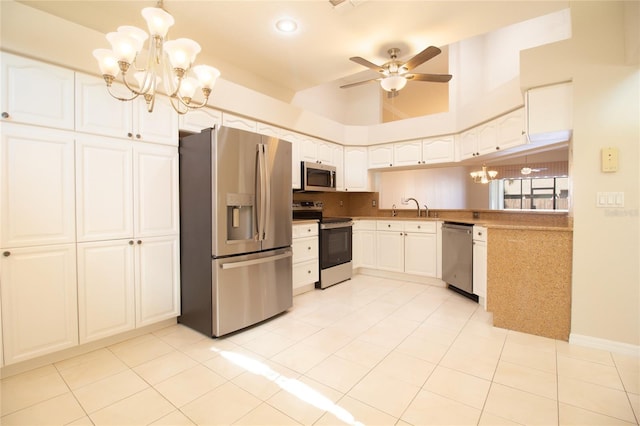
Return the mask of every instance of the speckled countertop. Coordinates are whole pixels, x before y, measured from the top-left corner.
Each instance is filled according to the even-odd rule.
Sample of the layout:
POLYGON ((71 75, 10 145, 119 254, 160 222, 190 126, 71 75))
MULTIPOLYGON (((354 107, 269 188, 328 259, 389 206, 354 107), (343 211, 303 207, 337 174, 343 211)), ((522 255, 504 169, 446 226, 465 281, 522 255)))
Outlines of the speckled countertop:
POLYGON ((439 221, 460 223, 483 226, 488 228, 505 229, 516 229, 572 232, 572 227, 565 224, 550 224, 530 223, 525 220, 482 219, 458 218, 453 217, 445 218, 406 217, 362 216, 352 218, 355 220, 371 220, 416 221, 439 221))

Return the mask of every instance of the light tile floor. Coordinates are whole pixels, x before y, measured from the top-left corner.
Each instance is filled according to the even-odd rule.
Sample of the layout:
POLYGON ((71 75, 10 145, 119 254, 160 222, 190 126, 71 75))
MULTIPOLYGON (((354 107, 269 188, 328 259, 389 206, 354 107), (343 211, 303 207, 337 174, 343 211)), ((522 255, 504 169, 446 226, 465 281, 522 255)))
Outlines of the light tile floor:
POLYGON ((77 357, 1 380, 1 424, 154 425, 230 424, 245 425, 359 425, 510 425, 514 424, 567 425, 614 425, 637 424, 640 417, 640 359, 491 327, 490 316, 476 304, 444 288, 358 275, 351 280, 323 291, 317 290, 295 297, 292 310, 262 324, 222 339, 211 339, 179 324, 77 357))

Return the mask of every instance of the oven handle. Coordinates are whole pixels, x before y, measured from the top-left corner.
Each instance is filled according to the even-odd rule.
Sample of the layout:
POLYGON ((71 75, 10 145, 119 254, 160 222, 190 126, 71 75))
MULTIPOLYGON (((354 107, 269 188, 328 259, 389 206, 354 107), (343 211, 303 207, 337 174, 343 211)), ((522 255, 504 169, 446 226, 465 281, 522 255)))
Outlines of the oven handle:
POLYGON ((345 228, 353 226, 353 221, 348 221, 350 222, 341 222, 320 224, 320 229, 330 229, 345 228))

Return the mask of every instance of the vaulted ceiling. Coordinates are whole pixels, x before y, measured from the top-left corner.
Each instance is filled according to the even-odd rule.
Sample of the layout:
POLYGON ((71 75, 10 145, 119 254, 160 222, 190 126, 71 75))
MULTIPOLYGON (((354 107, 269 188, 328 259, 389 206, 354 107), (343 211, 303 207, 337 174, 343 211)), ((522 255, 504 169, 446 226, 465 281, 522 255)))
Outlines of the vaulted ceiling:
MULTIPOLYGON (((168 34, 170 38, 189 37, 201 43, 202 51, 197 61, 218 67, 225 79, 285 101, 289 101, 297 91, 329 83, 335 86, 377 76, 374 72, 348 60, 349 56, 360 56, 380 65, 388 59, 387 50, 392 47, 401 48, 400 59, 407 59, 430 45, 442 47, 490 31, 566 8, 568 1, 403 1, 345 0, 336 7, 329 0, 259 1, 165 0, 162 5, 177 21, 168 34), (275 23, 283 17, 294 18, 298 24, 298 30, 292 34, 277 33, 275 23)), ((67 1, 47 0, 17 0, 24 4, 106 34, 121 25, 134 25, 146 30, 146 24, 140 14, 142 8, 156 5, 155 1, 106 1, 84 0, 67 1)), ((95 47, 109 47, 106 39, 104 45, 95 47)))

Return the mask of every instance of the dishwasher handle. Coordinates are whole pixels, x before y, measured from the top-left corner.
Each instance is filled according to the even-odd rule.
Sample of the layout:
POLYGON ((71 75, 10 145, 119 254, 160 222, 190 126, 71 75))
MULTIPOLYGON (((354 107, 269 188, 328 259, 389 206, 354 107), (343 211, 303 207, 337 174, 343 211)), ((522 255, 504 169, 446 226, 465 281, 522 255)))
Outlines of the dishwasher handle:
POLYGON ((464 231, 469 234, 473 233, 472 232, 472 225, 453 224, 451 223, 445 223, 441 226, 443 230, 464 231))

